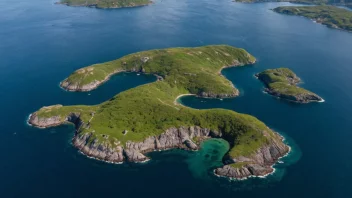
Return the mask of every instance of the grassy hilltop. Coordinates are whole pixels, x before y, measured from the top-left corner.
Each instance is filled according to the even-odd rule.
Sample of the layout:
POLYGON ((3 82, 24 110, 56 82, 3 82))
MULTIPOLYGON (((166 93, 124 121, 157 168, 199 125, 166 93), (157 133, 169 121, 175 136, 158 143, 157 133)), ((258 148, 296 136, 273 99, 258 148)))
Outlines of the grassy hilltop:
POLYGON ((327 6, 321 5, 323 6, 288 6, 275 8, 274 11, 280 13, 284 14, 293 15, 303 16, 311 19, 319 23, 321 23, 329 27, 334 28, 341 29, 349 31, 352 31, 352 12, 348 10, 345 9, 332 6, 327 6))
POLYGON ((80 69, 75 72, 65 79, 66 85, 73 84, 78 91, 81 87, 94 82, 102 82, 117 71, 136 71, 155 74, 159 76, 159 81, 136 87, 118 94, 110 100, 96 106, 86 106, 82 105, 74 106, 59 106, 44 107, 33 114, 40 119, 56 119, 58 124, 65 122, 69 114, 74 113, 86 124, 78 130, 77 134, 91 134, 93 138, 89 139, 95 142, 103 142, 110 145, 118 145, 125 147, 128 141, 140 142, 149 137, 160 135, 168 129, 174 127, 183 127, 198 126, 202 128, 207 128, 222 135, 222 137, 232 145, 228 155, 232 158, 240 156, 250 156, 264 146, 274 142, 281 142, 281 138, 264 124, 253 116, 237 113, 233 111, 221 109, 199 110, 182 106, 176 102, 176 98, 182 94, 193 94, 210 97, 230 97, 238 95, 238 91, 232 84, 220 74, 222 67, 239 66, 255 63, 255 58, 245 50, 223 45, 192 48, 175 48, 146 51, 128 55, 117 60, 80 69))

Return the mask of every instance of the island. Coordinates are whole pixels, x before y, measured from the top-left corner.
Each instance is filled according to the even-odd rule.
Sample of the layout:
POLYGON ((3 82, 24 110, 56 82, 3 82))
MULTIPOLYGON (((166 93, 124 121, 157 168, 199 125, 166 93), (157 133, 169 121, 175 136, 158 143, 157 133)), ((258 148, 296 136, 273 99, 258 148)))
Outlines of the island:
POLYGON ((91 106, 83 105, 64 106, 58 105, 43 107, 30 115, 28 123, 36 127, 52 127, 68 123, 74 123, 76 130, 72 142, 82 153, 90 157, 112 163, 120 163, 124 161, 137 162, 149 161, 148 152, 157 151, 174 148, 193 150, 199 149, 200 143, 208 138, 221 138, 229 142, 230 149, 223 158, 224 166, 216 168, 214 172, 219 176, 241 179, 253 176, 263 176, 273 172, 273 166, 278 160, 289 152, 290 148, 283 141, 283 137, 269 128, 264 123, 252 116, 238 113, 230 110, 220 109, 214 109, 200 110, 187 107, 178 103, 176 98, 188 94, 192 94, 201 97, 222 98, 238 96, 239 92, 230 81, 220 74, 223 68, 249 65, 255 63, 256 59, 245 50, 225 45, 214 45, 192 48, 173 48, 144 51, 128 55, 113 61, 93 65, 77 70, 61 83, 62 88, 71 91, 88 91, 96 88, 107 80, 113 75, 120 72, 137 72, 157 75, 157 81, 147 84, 141 85, 118 94, 109 100, 100 104, 91 106))
POLYGON ((83 6, 87 7, 104 8, 116 8, 131 7, 135 7, 148 5, 152 3, 152 1, 148 0, 61 0, 55 4, 64 4, 70 6, 83 6))
POLYGON ((294 72, 287 68, 279 68, 277 69, 269 69, 257 74, 256 73, 256 77, 263 82, 266 86, 265 91, 270 94, 277 97, 296 102, 300 103, 319 102, 323 101, 323 99, 317 95, 305 89, 298 87, 297 85, 301 80, 294 72))
POLYGON ((352 0, 233 0, 234 2, 247 3, 254 3, 273 2, 288 2, 298 4, 303 4, 320 5, 327 5, 344 6, 351 7, 352 5, 352 0))
POLYGON ((323 5, 319 6, 290 6, 278 7, 272 10, 276 12, 284 14, 293 15, 303 16, 307 18, 311 19, 316 22, 319 23, 323 24, 331 28, 340 29, 348 31, 352 31, 352 12, 346 9, 340 8, 334 6, 330 6, 323 5))

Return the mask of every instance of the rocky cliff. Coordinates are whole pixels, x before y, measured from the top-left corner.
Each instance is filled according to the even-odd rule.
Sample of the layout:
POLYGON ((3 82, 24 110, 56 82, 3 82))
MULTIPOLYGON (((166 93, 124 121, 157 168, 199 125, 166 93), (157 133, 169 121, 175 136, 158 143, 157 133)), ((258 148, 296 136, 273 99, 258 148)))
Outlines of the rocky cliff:
MULTIPOLYGON (((122 72, 126 72, 125 70, 119 69, 113 72, 105 77, 104 79, 100 80, 95 80, 92 82, 85 84, 80 81, 81 80, 75 81, 70 80, 72 79, 67 78, 60 83, 60 87, 68 91, 76 91, 81 92, 90 91, 95 89, 105 82, 109 80, 112 75, 122 72)), ((82 69, 77 71, 77 73, 87 73, 92 74, 94 71, 94 69, 90 70, 89 68, 87 69, 82 69)))
POLYGON ((226 160, 224 162, 229 164, 215 170, 215 174, 228 177, 233 178, 241 179, 253 176, 263 176, 273 172, 274 169, 272 167, 279 159, 288 153, 290 148, 282 142, 282 138, 278 134, 274 134, 279 137, 279 139, 275 138, 271 139, 270 143, 264 146, 259 149, 254 153, 249 156, 239 156, 235 158, 226 160))
MULTIPOLYGON (((83 127, 88 128, 89 124, 84 123, 80 120, 79 115, 72 113, 67 117, 63 118, 56 116, 48 118, 40 118, 34 113, 30 116, 29 123, 38 127, 47 127, 56 126, 66 122, 70 122, 76 125, 76 133, 72 141, 74 146, 78 148, 83 154, 96 159, 112 163, 122 163, 123 161, 138 162, 143 162, 150 159, 144 155, 149 152, 170 149, 174 148, 190 150, 195 150, 199 149, 199 142, 208 138, 218 138, 222 137, 222 133, 217 131, 213 131, 209 129, 196 126, 175 128, 169 128, 163 133, 157 136, 153 136, 149 137, 142 142, 136 142, 128 141, 124 147, 117 140, 112 143, 109 141, 102 141, 97 139, 92 132, 88 133, 84 133, 79 130, 83 127), (193 141, 197 137, 197 143, 193 141)), ((226 177, 241 179, 252 176, 263 176, 273 171, 272 165, 276 163, 280 157, 284 156, 289 151, 289 147, 284 144, 281 138, 273 138, 270 143, 257 150, 256 152, 249 156, 239 156, 235 158, 231 158, 228 156, 224 157, 225 166, 215 169, 215 174, 226 177)), ((275 135, 279 137, 276 133, 275 135)))
POLYGON ((281 93, 274 89, 265 88, 265 92, 266 92, 276 97, 277 97, 288 100, 300 103, 304 103, 315 102, 323 101, 323 99, 319 96, 313 93, 301 93, 293 95, 291 94, 287 94, 281 93))
POLYGON ((212 132, 208 129, 203 129, 199 127, 181 127, 179 128, 171 128, 167 130, 159 136, 155 136, 149 137, 142 142, 136 142, 128 141, 124 148, 116 141, 113 145, 109 143, 105 142, 97 141, 92 134, 87 133, 85 134, 77 134, 73 139, 73 144, 78 148, 85 154, 91 157, 105 161, 115 163, 123 162, 125 160, 132 162, 142 162, 150 159, 143 154, 153 151, 169 149, 173 148, 177 148, 191 150, 198 150, 198 145, 191 140, 195 137, 202 138, 209 138, 211 134, 217 134, 212 132))

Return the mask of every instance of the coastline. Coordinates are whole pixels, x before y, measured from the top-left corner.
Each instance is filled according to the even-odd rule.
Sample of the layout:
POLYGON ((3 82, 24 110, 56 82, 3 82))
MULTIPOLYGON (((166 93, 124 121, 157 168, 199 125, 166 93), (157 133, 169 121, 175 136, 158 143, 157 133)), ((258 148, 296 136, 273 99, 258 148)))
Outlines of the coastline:
POLYGON ((67 88, 71 85, 65 80, 69 79, 67 78, 60 82, 59 86, 66 91, 73 92, 86 92, 91 91, 98 88, 101 85, 108 81, 111 77, 112 76, 119 73, 126 72, 126 70, 117 70, 109 74, 101 81, 97 81, 97 83, 93 85, 89 88, 85 89, 79 88, 81 89, 73 89, 67 88), (68 85, 67 86, 63 86, 63 83, 68 83, 68 85))
POLYGON ((109 7, 98 7, 97 4, 93 4, 85 5, 84 4, 80 5, 70 5, 69 3, 65 3, 58 1, 59 2, 55 2, 52 4, 59 5, 63 5, 71 7, 85 7, 99 9, 113 9, 130 8, 134 8, 146 6, 153 4, 154 4, 154 1, 149 1, 149 3, 142 4, 136 5, 123 6, 109 7))
MULTIPOLYGON (((88 158, 112 164, 122 164, 127 161, 135 163, 145 163, 151 160, 150 158, 144 155, 144 154, 152 152, 157 152, 174 149, 193 151, 198 151, 202 142, 208 139, 215 138, 221 138, 221 136, 211 134, 209 129, 203 129, 199 127, 197 130, 203 130, 202 134, 195 135, 201 139, 195 143, 192 139, 188 139, 192 137, 190 133, 187 139, 196 146, 190 146, 182 141, 182 143, 176 140, 174 144, 166 145, 161 147, 153 144, 148 143, 149 140, 156 141, 163 136, 166 138, 170 138, 175 137, 171 134, 175 134, 177 138, 181 138, 194 129, 184 127, 174 130, 166 130, 164 133, 157 137, 149 137, 140 142, 130 142, 127 146, 112 148, 108 146, 100 148, 100 146, 105 144, 94 144, 89 146, 87 143, 90 139, 90 135, 86 136, 88 134, 81 136, 78 135, 77 126, 84 124, 78 120, 74 121, 76 126, 76 130, 71 142, 74 147, 82 154, 88 158), (109 155, 118 155, 118 158, 110 158, 109 155), (140 157, 136 157, 136 155, 140 155, 140 157)), ((277 164, 280 159, 287 156, 292 151, 291 147, 284 142, 285 138, 280 134, 274 131, 272 131, 280 137, 280 142, 288 147, 287 153, 277 158, 273 158, 273 164, 267 164, 271 171, 262 175, 257 175, 253 174, 245 177, 237 177, 225 175, 220 175, 215 173, 216 169, 213 170, 214 174, 221 177, 238 180, 243 180, 252 177, 257 177, 264 178, 269 175, 274 173, 275 171, 274 165, 277 164)), ((36 114, 29 114, 27 121, 27 125, 38 127, 30 122, 30 118, 36 114)), ((40 127, 43 128, 49 128, 55 126, 49 126, 47 127, 40 127)), ((181 94, 178 98, 183 96, 185 94, 181 94)), ((230 164, 224 164, 223 167, 230 164)), ((247 156, 251 159, 253 157, 247 156)), ((255 164, 258 163, 254 161, 255 164)))
MULTIPOLYGON (((229 179, 227 180, 232 181, 242 181, 247 180, 251 178, 258 178, 265 179, 269 176, 275 174, 276 170, 277 169, 273 167, 280 161, 280 159, 287 157, 290 153, 291 153, 292 149, 290 145, 286 144, 289 150, 288 151, 286 154, 278 158, 276 162, 269 167, 273 170, 272 171, 266 174, 262 175, 257 175, 259 176, 253 175, 251 175, 243 178, 239 178, 231 177, 220 175, 216 173, 216 169, 213 170, 213 174, 217 177, 229 179)), ((276 132, 278 134, 283 138, 282 141, 283 141, 286 139, 278 133, 276 132)))
POLYGON ((182 94, 178 96, 177 96, 175 100, 174 99, 174 104, 177 105, 183 106, 184 107, 188 107, 178 102, 178 99, 184 96, 193 96, 191 95, 195 96, 197 94, 182 94))

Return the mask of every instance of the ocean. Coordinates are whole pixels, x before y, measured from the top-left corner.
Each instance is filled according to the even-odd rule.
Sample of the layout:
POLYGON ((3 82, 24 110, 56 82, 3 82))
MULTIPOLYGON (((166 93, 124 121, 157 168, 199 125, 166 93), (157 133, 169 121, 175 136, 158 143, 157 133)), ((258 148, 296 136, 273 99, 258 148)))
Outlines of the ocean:
POLYGON ((112 10, 56 5, 50 0, 0 0, 0 148, 1 153, 0 174, 0 197, 6 198, 21 197, 48 197, 52 198, 73 197, 184 197, 264 197, 311 198, 352 197, 352 83, 352 33, 328 28, 303 17, 281 15, 269 10, 282 5, 294 5, 287 3, 268 3, 246 4, 236 3, 229 0, 157 0, 150 6, 112 10), (292 152, 275 165, 275 173, 264 178, 255 178, 239 181, 216 177, 212 170, 222 164, 221 157, 228 149, 227 143, 219 139, 204 142, 200 151, 167 150, 148 154, 152 160, 142 164, 127 163, 116 165, 88 159, 70 144, 75 130, 71 124, 47 129, 39 129, 26 125, 28 115, 43 106, 58 104, 68 105, 83 104, 91 105, 100 103, 123 91, 155 80, 154 76, 122 72, 94 91, 81 93, 66 92, 59 87, 59 82, 78 68, 115 59, 128 54, 144 50, 172 47, 193 47, 211 44, 226 44, 246 49, 258 59, 256 65, 226 69, 222 72, 241 92, 240 96, 232 99, 208 99, 186 96, 178 100, 191 108, 224 108, 255 116, 285 137, 285 141, 292 147, 292 152), (301 86, 316 93, 326 100, 322 103, 298 104, 278 99, 263 92, 263 85, 253 75, 268 68, 289 67, 303 80, 301 86))

